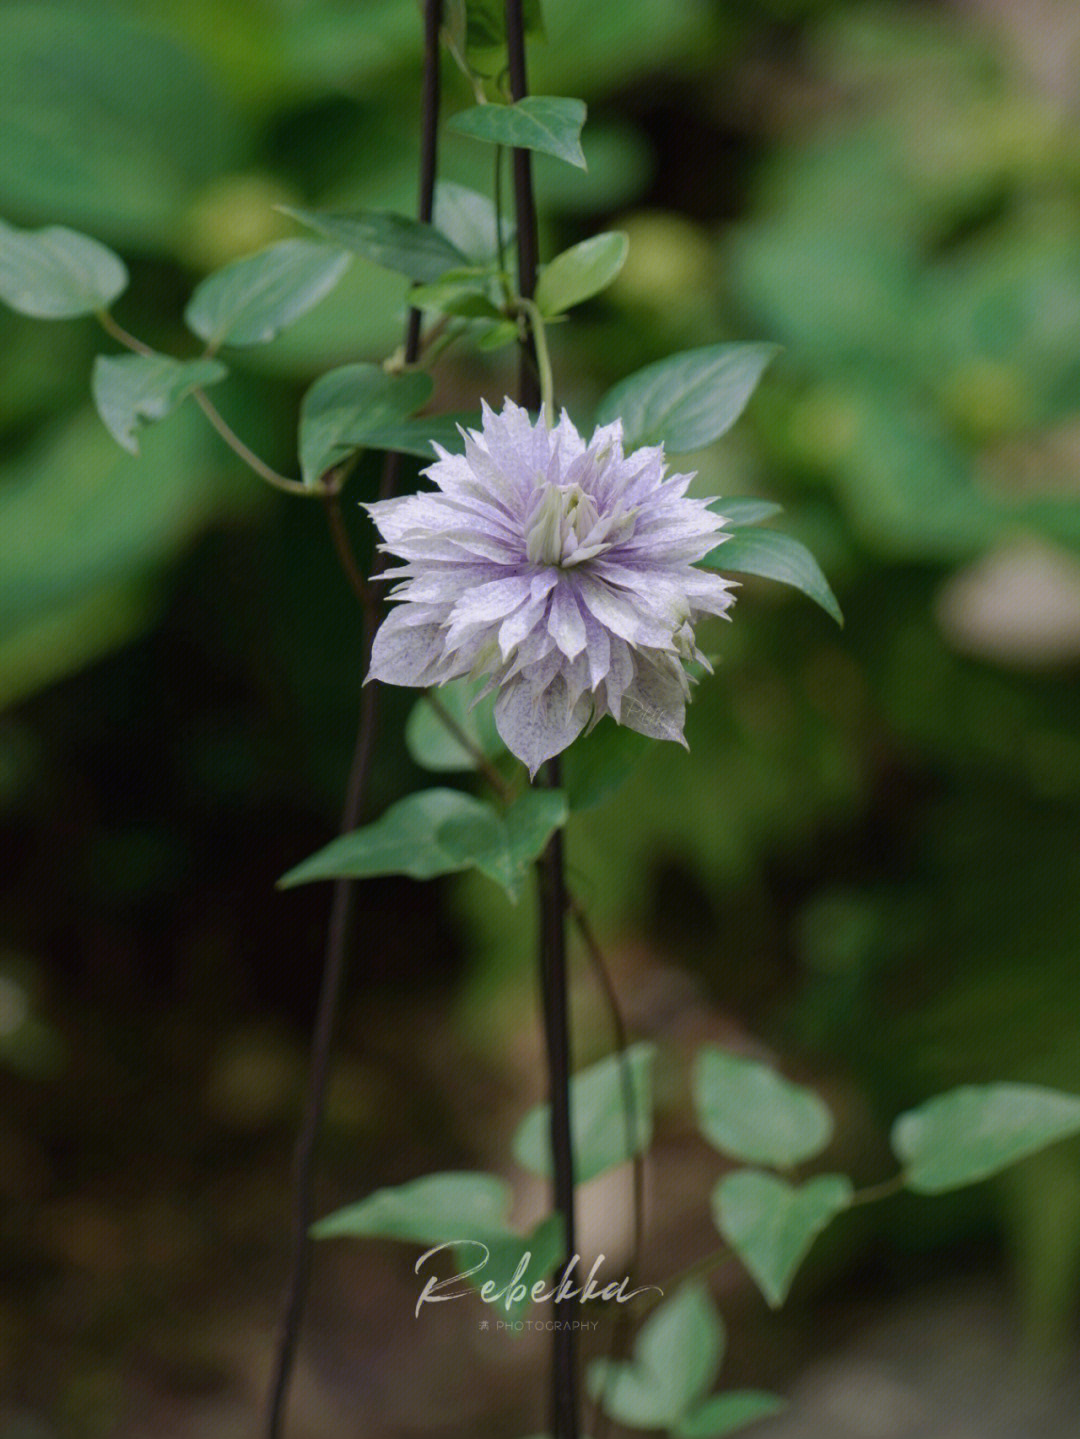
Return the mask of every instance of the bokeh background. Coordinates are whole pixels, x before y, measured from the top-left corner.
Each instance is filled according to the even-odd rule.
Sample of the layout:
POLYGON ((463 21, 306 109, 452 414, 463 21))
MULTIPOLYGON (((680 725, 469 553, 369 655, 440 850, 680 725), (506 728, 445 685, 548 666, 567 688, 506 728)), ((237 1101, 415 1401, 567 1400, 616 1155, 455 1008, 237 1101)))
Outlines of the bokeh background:
MULTIPOLYGON (((537 162, 545 254, 606 227, 627 230, 631 256, 615 287, 552 336, 561 397, 581 416, 614 379, 675 349, 727 339, 775 339, 785 347, 734 433, 695 460, 705 492, 764 495, 823 562, 848 617, 844 632, 795 594, 748 581, 687 723, 692 756, 658 745, 613 803, 574 822, 570 857, 635 1030, 661 1042, 660 1099, 646 1270, 659 1280, 712 1246, 705 1201, 720 1164, 693 1140, 685 1064, 703 1038, 737 1045, 821 1086, 842 1119, 835 1161, 867 1184, 888 1175, 887 1124, 901 1108, 964 1080, 1029 1079, 1080 1092, 1080 12, 1070 0, 866 4, 859 0, 545 0, 547 38, 530 55, 534 91, 585 97, 587 174, 537 162)), ((333 559, 320 508, 265 492, 188 407, 145 437, 138 461, 116 448, 87 397, 91 358, 114 347, 88 321, 47 324, 0 312, 0 1376, 0 1432, 15 1439, 110 1435, 212 1439, 251 1431, 285 1270, 289 1172, 329 895, 319 887, 279 894, 274 879, 332 834, 351 751, 359 689, 360 617, 333 559)), ((16 225, 67 223, 122 251, 134 277, 117 318, 158 348, 193 353, 179 316, 202 273, 295 230, 275 206, 413 208, 416 185, 420 28, 415 0, 41 0, 0 5, 0 215, 16 225)), ((794 1395, 795 1415, 767 1432, 808 1439, 1072 1434, 1080 1247, 1080 1148, 1066 1145, 980 1190, 934 1203, 901 1197, 838 1223, 778 1318, 727 1268, 716 1284, 732 1333, 727 1376, 794 1395)), ((507 1159, 507 1137, 541 1090, 530 904, 515 911, 481 880, 422 887, 403 880, 364 886, 320 1181, 320 1210, 437 1168, 491 1166, 518 1179, 523 1215, 542 1203, 507 1159)), ((412 1250, 371 1243, 322 1249, 295 1407, 297 1435, 520 1434, 543 1425, 542 1348, 477 1337, 475 1312, 413 1321, 412 1250)), ((399 343, 404 283, 357 260, 335 295, 268 347, 239 353, 219 403, 246 440, 288 473, 302 389, 332 364, 385 355, 399 343)), ((401 739, 410 696, 387 694, 371 803, 373 814, 419 781, 401 739)), ((511 373, 500 355, 445 363, 438 376, 441 409, 502 397, 511 373)), ((575 988, 581 1063, 610 1043, 604 1010, 584 967, 575 988)), ((586 1219, 619 1259, 626 1185, 587 1195, 586 1219)), ((484 189, 490 167, 482 146, 447 136, 442 175, 484 189)), ((447 105, 469 103, 448 63, 447 105)), ((358 546, 369 544, 357 507, 347 506, 358 546)), ((365 461, 347 496, 374 483, 365 461)))

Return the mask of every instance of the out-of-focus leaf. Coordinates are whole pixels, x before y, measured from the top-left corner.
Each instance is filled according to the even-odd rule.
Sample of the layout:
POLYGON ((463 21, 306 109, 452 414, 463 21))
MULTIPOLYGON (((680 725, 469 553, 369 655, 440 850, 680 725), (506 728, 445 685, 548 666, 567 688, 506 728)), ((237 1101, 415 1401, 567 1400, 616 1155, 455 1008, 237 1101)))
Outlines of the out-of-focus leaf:
POLYGON ((721 1153, 750 1163, 789 1168, 810 1158, 826 1147, 833 1133, 833 1118, 816 1093, 792 1083, 769 1067, 707 1044, 699 1049, 695 1063, 693 1093, 698 1125, 704 1137, 721 1153))
POLYGON ((129 274, 120 258, 96 240, 63 227, 52 226, 36 231, 20 231, 0 221, 0 299, 18 312, 37 318, 54 319, 77 317, 108 308, 127 286, 129 274))
POLYGON ((569 98, 534 95, 510 105, 486 104, 460 112, 448 122, 448 128, 492 144, 532 150, 550 154, 582 169, 587 165, 580 145, 580 134, 586 118, 586 107, 583 101, 569 98))
POLYGON ((853 1193, 850 1181, 843 1175, 821 1175, 796 1188, 774 1174, 742 1169, 723 1178, 715 1188, 712 1200, 714 1217, 720 1233, 740 1257, 770 1305, 775 1308, 783 1304, 797 1270, 816 1239, 833 1218, 849 1206, 853 1193))
POLYGON ((468 259, 443 233, 432 225, 398 215, 365 210, 348 213, 317 212, 283 207, 287 214, 344 248, 380 266, 405 275, 415 281, 429 283, 436 281, 447 271, 468 265, 468 259))
POLYGON ((362 1201, 346 1206, 314 1224, 311 1231, 313 1238, 382 1237, 432 1245, 468 1238, 481 1238, 487 1233, 504 1229, 510 1205, 510 1190, 505 1181, 489 1173, 449 1172, 427 1175, 403 1185, 377 1190, 362 1201))
POLYGON ((773 502, 766 501, 755 498, 721 497, 711 502, 709 507, 725 518, 729 526, 736 527, 755 525, 782 513, 782 506, 773 502))
POLYGON ((633 1362, 596 1361, 589 1369, 588 1388, 593 1397, 601 1401, 606 1414, 616 1422, 632 1428, 654 1429, 671 1427, 696 1406, 714 1382, 719 1371, 725 1338, 721 1322, 703 1284, 684 1284, 673 1297, 664 1301, 644 1324, 635 1342, 633 1362))
POLYGON ((779 350, 772 344, 720 344, 684 352, 655 363, 621 381, 604 396, 597 409, 597 422, 606 424, 622 418, 625 448, 663 443, 670 452, 679 453, 701 449, 727 432, 742 413, 767 365, 779 350))
POLYGON ((197 360, 184 362, 165 356, 122 355, 97 357, 92 371, 91 392, 100 417, 117 442, 132 454, 138 454, 137 431, 142 423, 162 420, 194 389, 219 382, 228 375, 227 368, 217 360, 197 360))
POLYGON ((737 1391, 713 1395, 677 1422, 671 1429, 672 1439, 720 1439, 782 1412, 787 1406, 784 1400, 776 1396, 757 1391, 737 1391))
POLYGON ((710 567, 725 573, 744 573, 769 578, 797 589, 820 605, 839 625, 843 626, 843 616, 837 601, 816 560, 801 542, 779 531, 747 529, 733 535, 707 555, 703 562, 710 567))
POLYGON ((270 342, 284 327, 307 312, 331 291, 349 265, 351 256, 336 247, 304 240, 285 240, 210 275, 198 285, 185 311, 185 320, 191 330, 210 345, 246 346, 270 342))
POLYGON ((618 790, 652 748, 651 739, 625 727, 604 721, 589 735, 580 737, 563 755, 563 785, 573 812, 594 808, 618 790))
POLYGON ((0 531, 5 559, 0 568, 0 704, 6 704, 63 675, 78 670, 136 634, 154 614, 154 580, 212 520, 258 501, 256 489, 238 482, 215 459, 218 443, 200 415, 181 409, 168 428, 147 430, 138 460, 122 452, 89 406, 66 424, 49 430, 5 469, 0 490, 0 531))
POLYGON ((940 1193, 979 1182, 1065 1138, 1080 1133, 1080 1097, 1033 1085, 995 1084, 983 1086, 965 1086, 939 1096, 896 1119, 892 1132, 892 1147, 904 1167, 905 1187, 923 1193, 940 1193))
MULTIPOLYGON (((477 769, 477 762, 473 752, 465 747, 439 715, 427 695, 416 701, 406 724, 405 741, 412 758, 425 769, 435 772, 457 772, 477 769)), ((439 687, 432 696, 476 750, 490 759, 506 751, 494 723, 492 697, 473 703, 486 681, 459 679, 439 687)))
POLYGON ((389 374, 380 365, 361 363, 339 368, 324 375, 309 389, 302 401, 299 430, 299 454, 304 484, 314 485, 326 471, 341 460, 351 450, 368 446, 367 435, 395 424, 412 414, 429 400, 433 387, 432 378, 425 371, 412 371, 398 375, 389 374))
MULTIPOLYGON (((573 1076, 570 1083, 575 1179, 582 1183, 644 1151, 651 1141, 653 1116, 651 1075, 656 1046, 643 1042, 631 1045, 624 1055, 615 1053, 573 1076), (627 1079, 631 1088, 633 1114, 627 1114, 627 1079)), ((521 1123, 512 1142, 516 1161, 538 1174, 551 1175, 550 1108, 546 1103, 533 1109, 521 1123)))
POLYGON ((246 143, 246 127, 212 80, 208 68, 161 30, 123 15, 118 6, 24 2, 0 6, 0 209, 27 221, 60 217, 112 242, 170 253, 177 240, 177 220, 206 181, 238 164, 246 143))
MULTIPOLYGON (((498 258, 497 216, 493 202, 485 195, 453 182, 441 181, 436 185, 434 204, 434 225, 466 259, 471 265, 486 266, 498 258)), ((502 223, 502 239, 504 247, 510 247, 517 231, 513 220, 504 216, 502 223)))
POLYGON ((605 232, 582 242, 556 256, 541 272, 537 283, 535 296, 536 304, 545 316, 558 315, 600 292, 610 284, 624 264, 628 250, 627 236, 619 232, 605 232))

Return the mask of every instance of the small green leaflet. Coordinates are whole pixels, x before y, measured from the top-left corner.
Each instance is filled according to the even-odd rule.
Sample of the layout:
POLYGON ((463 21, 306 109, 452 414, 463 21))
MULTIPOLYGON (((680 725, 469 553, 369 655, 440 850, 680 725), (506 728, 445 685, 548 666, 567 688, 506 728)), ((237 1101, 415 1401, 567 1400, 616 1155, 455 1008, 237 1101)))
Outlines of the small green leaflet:
MULTIPOLYGON (((613 1053, 572 1077, 570 1085, 575 1178, 579 1184, 619 1165, 637 1153, 644 1152, 651 1141, 653 1117, 652 1076, 655 1046, 644 1041, 630 1045, 625 1054, 613 1053), (627 1098, 632 1098, 632 1114, 628 1112, 627 1098), (627 1078, 632 1090, 627 1095, 627 1078)), ((551 1175, 550 1107, 545 1103, 533 1109, 520 1124, 511 1146, 518 1163, 538 1174, 551 1175)))
POLYGON ((429 283, 436 281, 447 271, 467 266, 471 261, 446 236, 433 226, 401 215, 365 210, 346 213, 319 212, 281 207, 285 213, 339 245, 377 265, 405 275, 415 281, 429 283))
POLYGON ((696 1055, 693 1085, 694 1104, 701 1133, 722 1154, 748 1162, 787 1169, 816 1155, 828 1144, 833 1132, 833 1118, 824 1103, 811 1091, 794 1084, 765 1065, 705 1044, 696 1055))
POLYGON ((606 424, 622 418, 625 449, 663 443, 669 452, 680 453, 701 449, 727 432, 741 415, 767 365, 779 351, 774 344, 719 344, 677 354, 644 368, 615 385, 598 404, 597 423, 606 424))
POLYGON ((122 261, 112 251, 92 238, 63 227, 53 226, 34 231, 14 229, 0 220, 0 298, 15 311, 35 318, 52 319, 71 318, 106 310, 128 285, 128 273, 122 261))
POLYGON ((323 474, 357 447, 377 447, 367 437, 407 418, 427 402, 433 390, 433 381, 425 371, 412 371, 393 376, 376 364, 361 363, 338 368, 320 377, 306 393, 302 402, 299 429, 299 455, 304 484, 315 485, 323 474))
POLYGON ((974 1184, 1065 1138, 1080 1134, 1080 1096, 1024 1084, 994 1084, 985 1086, 964 1086, 935 1098, 896 1119, 891 1136, 892 1148, 904 1167, 904 1186, 919 1193, 940 1193, 974 1184))
POLYGON ((552 833, 565 823, 568 811, 565 796, 559 791, 529 789, 503 813, 463 792, 447 789, 433 789, 415 793, 393 805, 375 823, 343 835, 286 874, 278 883, 283 888, 317 880, 403 874, 420 880, 475 868, 501 885, 513 903, 520 897, 532 862, 540 855, 552 833))
POLYGON ((779 1307, 786 1297, 797 1270, 816 1239, 833 1218, 849 1206, 854 1192, 848 1178, 838 1175, 821 1175, 798 1188, 773 1174, 747 1169, 725 1176, 714 1189, 712 1200, 713 1215, 719 1232, 741 1258, 771 1307, 779 1307))
POLYGON ((448 123, 448 128, 483 141, 512 148, 522 148, 550 154, 584 170, 587 164, 579 140, 587 113, 585 103, 577 99, 543 96, 531 96, 510 105, 484 104, 458 113, 448 123))
POLYGON ((180 361, 167 356, 97 356, 92 371, 91 392, 100 417, 118 443, 132 454, 138 454, 137 431, 141 424, 162 420, 194 389, 220 382, 229 374, 226 366, 217 360, 180 361))
POLYGON ((799 590, 825 610, 839 625, 843 626, 843 616, 838 603, 816 560, 807 548, 795 539, 777 530, 742 529, 709 553, 702 563, 723 573, 749 574, 775 580, 799 590))
POLYGON ((614 1421, 632 1428, 667 1429, 696 1407, 718 1377, 725 1342, 724 1329, 704 1286, 698 1283, 684 1284, 675 1295, 659 1306, 643 1326, 635 1342, 633 1362, 623 1363, 600 1360, 591 1364, 587 1378, 590 1395, 601 1402, 605 1413, 614 1421))
POLYGON ((536 286, 535 301, 543 315, 553 317, 592 297, 607 287, 617 275, 625 262, 629 247, 627 236, 620 232, 605 232, 584 241, 559 254, 542 269, 536 286))
POLYGON ((351 262, 351 256, 339 248, 317 242, 297 239, 279 242, 258 253, 235 262, 206 277, 195 290, 185 311, 185 322, 194 333, 214 348, 222 345, 245 346, 270 342, 279 332, 308 311, 333 289, 351 262))
POLYGON ((579 812, 597 806, 615 792, 652 750, 653 740, 605 718, 591 734, 580 736, 563 755, 563 785, 572 811, 579 812))

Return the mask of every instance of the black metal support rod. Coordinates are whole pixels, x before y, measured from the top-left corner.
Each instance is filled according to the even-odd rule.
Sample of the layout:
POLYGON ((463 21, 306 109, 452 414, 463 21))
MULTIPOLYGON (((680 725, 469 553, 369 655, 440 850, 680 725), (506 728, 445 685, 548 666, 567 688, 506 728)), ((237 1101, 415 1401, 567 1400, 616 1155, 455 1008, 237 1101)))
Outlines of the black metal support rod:
MULTIPOLYGON (((333 886, 322 977, 313 1036, 305 1110, 295 1152, 291 1266, 284 1297, 270 1383, 266 1425, 267 1439, 281 1439, 311 1273, 311 1242, 309 1233, 314 1215, 314 1168, 331 1068, 332 1052, 345 976, 356 883, 339 879, 333 886)), ((433 210, 440 97, 439 35, 442 22, 442 0, 424 0, 425 49, 421 128, 421 154, 418 217, 430 222, 433 210)), ((341 821, 342 833, 357 827, 364 809, 378 721, 378 685, 371 685, 362 692, 357 738, 341 821)), ((361 667, 366 673, 379 616, 378 604, 365 602, 361 667)), ((414 362, 419 354, 421 313, 410 308, 405 337, 405 361, 414 362)), ((393 453, 387 455, 379 492, 385 498, 396 491, 400 457, 393 453)))

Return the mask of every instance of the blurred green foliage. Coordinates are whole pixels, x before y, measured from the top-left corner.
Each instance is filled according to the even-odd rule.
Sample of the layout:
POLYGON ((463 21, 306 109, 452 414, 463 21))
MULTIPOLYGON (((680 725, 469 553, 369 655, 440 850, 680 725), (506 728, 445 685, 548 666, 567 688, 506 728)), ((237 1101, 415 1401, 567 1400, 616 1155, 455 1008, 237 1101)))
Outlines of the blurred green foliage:
MULTIPOLYGON (((548 0, 531 63, 535 91, 587 100, 586 172, 536 160, 545 254, 611 227, 630 235, 630 255, 612 290, 551 335, 560 397, 580 416, 621 376, 678 348, 743 338, 785 346, 736 431, 694 458, 700 492, 777 498, 837 589, 848 623, 842 635, 804 599, 753 581, 707 643, 721 662, 689 711, 691 755, 656 745, 614 801, 574 820, 570 857, 601 932, 640 932, 688 967, 748 1025, 856 1085, 881 1120, 949 1084, 1010 1078, 1080 1091, 1080 711, 1080 134, 1072 98, 1034 71, 1002 12, 842 0, 603 1, 589 8, 548 0)), ((3 937, 44 982, 25 1011, 49 1038, 42 1079, 148 1002, 306 1015, 322 910, 272 896, 272 880, 330 834, 352 739, 359 629, 315 506, 265 494, 189 407, 146 433, 137 460, 116 446, 88 402, 91 359, 114 348, 88 321, 37 322, 0 311, 0 536, 0 805, 13 859, 4 877, 3 937)), ((189 358, 183 306, 206 271, 299 230, 280 208, 411 210, 415 197, 420 30, 415 0, 118 0, 96 7, 44 2, 0 6, 0 215, 11 224, 78 227, 122 251, 133 277, 117 317, 155 348, 189 358)), ((243 438, 279 469, 294 474, 299 395, 331 365, 379 359, 398 345, 406 283, 357 258, 334 295, 267 347, 231 356, 220 407, 243 438)), ((1052 1157, 1054 1222, 1040 1223, 1050 1169, 1026 1166, 1003 1209, 1033 1313, 1061 1314, 1075 1301, 1080 1159, 1066 1149, 1052 1157)), ((455 1014, 465 1028, 500 987, 531 996, 528 904, 515 911, 468 878, 451 895, 467 959, 455 1014)), ((440 368, 439 408, 465 410, 513 384, 505 355, 440 368)), ((372 803, 379 810, 415 778, 401 735, 411 696, 387 696, 372 803)), ((440 157, 444 178, 487 190, 486 147, 447 132, 440 157)), ((446 981, 393 941, 361 985, 446 981)), ((986 1215, 944 1205, 941 1236, 978 1233, 986 1215)), ((447 105, 464 109, 473 97, 448 63, 447 105)), ((372 494, 377 470, 365 460, 345 498, 372 494)), ((346 507, 358 543, 370 543, 355 506, 346 507)))

